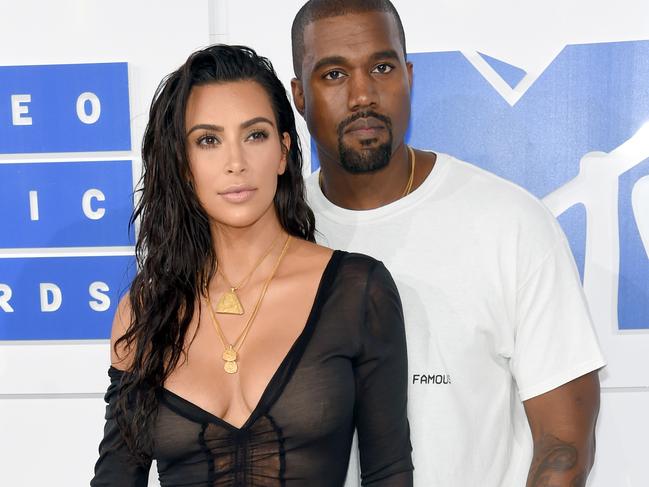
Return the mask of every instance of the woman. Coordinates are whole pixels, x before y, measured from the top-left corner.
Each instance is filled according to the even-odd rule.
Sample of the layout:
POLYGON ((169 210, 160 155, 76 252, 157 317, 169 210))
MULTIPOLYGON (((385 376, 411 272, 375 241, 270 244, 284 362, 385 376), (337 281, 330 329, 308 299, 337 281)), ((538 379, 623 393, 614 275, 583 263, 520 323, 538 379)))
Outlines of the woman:
POLYGON ((365 485, 406 486, 412 485, 409 434, 406 416, 406 354, 402 314, 396 286, 382 264, 368 257, 328 249, 314 244, 314 218, 304 199, 300 151, 294 116, 283 87, 268 61, 248 48, 219 45, 194 53, 181 68, 166 78, 156 92, 143 142, 143 191, 133 217, 141 220, 136 252, 140 269, 126 298, 121 302, 113 324, 111 382, 107 395, 107 421, 92 486, 145 486, 152 458, 156 460, 161 486, 189 485, 266 486, 286 485, 341 486, 344 480, 354 427, 358 430, 363 476, 365 485))

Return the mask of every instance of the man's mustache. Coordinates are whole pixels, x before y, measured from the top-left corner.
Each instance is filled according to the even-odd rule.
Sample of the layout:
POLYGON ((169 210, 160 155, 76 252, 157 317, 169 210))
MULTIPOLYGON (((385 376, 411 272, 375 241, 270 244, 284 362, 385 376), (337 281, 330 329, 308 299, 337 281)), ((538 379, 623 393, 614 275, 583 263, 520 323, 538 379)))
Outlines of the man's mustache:
POLYGON ((372 110, 363 111, 357 112, 340 122, 337 129, 338 137, 341 138, 344 133, 346 127, 354 122, 359 119, 364 118, 374 118, 384 123, 387 129, 391 132, 392 125, 391 120, 388 116, 380 114, 372 110))

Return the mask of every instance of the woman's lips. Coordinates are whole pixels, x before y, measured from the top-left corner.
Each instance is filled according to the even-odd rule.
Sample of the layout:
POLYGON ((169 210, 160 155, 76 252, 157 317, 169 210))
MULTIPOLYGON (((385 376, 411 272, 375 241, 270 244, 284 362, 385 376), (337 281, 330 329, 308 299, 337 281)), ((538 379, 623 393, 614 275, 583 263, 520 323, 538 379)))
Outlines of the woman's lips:
POLYGON ((218 194, 227 201, 233 203, 241 203, 249 200, 253 195, 257 188, 245 187, 241 187, 239 188, 230 188, 218 194))

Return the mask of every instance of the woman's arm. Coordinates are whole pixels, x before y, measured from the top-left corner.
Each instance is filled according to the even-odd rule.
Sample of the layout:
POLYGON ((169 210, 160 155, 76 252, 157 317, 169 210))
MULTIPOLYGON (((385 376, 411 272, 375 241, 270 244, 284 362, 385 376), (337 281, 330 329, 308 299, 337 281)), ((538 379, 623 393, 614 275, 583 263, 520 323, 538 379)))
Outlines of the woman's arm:
POLYGON ((108 370, 111 382, 104 399, 107 403, 105 419, 104 436, 99 446, 99 458, 95 466, 95 475, 90 483, 91 487, 146 487, 148 483, 148 475, 151 461, 145 464, 138 464, 122 439, 114 414, 120 380, 124 372, 112 367, 108 370))
POLYGON ((400 298, 392 277, 382 263, 378 262, 373 267, 368 277, 365 300, 365 318, 362 328, 361 352, 355 361, 356 395, 355 417, 359 443, 362 485, 405 487, 412 486, 411 444, 407 416, 407 364, 406 345, 403 315, 400 298))
POLYGON ((99 458, 95 466, 95 475, 91 482, 91 487, 146 487, 148 483, 148 475, 151 461, 144 463, 138 463, 127 447, 122 438, 115 416, 116 405, 121 378, 131 363, 129 351, 124 347, 115 347, 115 343, 127 330, 131 321, 131 310, 128 294, 121 300, 113 321, 111 341, 111 361, 113 365, 109 370, 110 384, 105 395, 105 400, 107 404, 105 418, 104 436, 99 446, 99 458))

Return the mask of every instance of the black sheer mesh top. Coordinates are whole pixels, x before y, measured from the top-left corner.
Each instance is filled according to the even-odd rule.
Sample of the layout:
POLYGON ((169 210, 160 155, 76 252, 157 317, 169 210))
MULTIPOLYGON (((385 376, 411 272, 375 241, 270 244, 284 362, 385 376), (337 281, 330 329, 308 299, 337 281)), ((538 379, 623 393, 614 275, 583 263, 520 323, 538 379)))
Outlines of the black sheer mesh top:
MULTIPOLYGON (((366 256, 335 251, 323 274, 306 326, 275 373, 250 417, 241 428, 237 428, 166 389, 159 390, 159 406, 150 457, 156 460, 161 486, 281 486, 338 487, 344 484, 354 429, 358 432, 363 485, 403 487, 412 485, 411 448, 406 414, 407 362, 402 311, 396 286, 383 264, 366 256)), ((91 486, 131 487, 147 485, 149 467, 134 464, 122 441, 112 411, 123 372, 111 367, 109 371, 111 382, 105 397, 107 402, 106 423, 91 486)))

